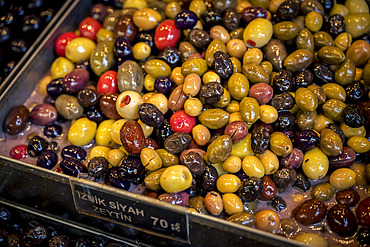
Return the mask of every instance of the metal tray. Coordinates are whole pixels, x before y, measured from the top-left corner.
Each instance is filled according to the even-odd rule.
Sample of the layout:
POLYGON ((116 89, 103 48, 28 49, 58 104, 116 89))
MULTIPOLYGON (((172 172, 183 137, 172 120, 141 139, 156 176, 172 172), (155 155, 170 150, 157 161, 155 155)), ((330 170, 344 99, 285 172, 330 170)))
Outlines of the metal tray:
POLYGON ((11 72, 4 80, 1 84, 0 87, 0 93, 4 91, 22 68, 23 66, 29 59, 35 51, 39 46, 41 42, 45 39, 45 37, 55 25, 68 8, 72 3, 75 0, 66 0, 64 4, 61 7, 56 14, 49 23, 40 34, 38 38, 34 41, 27 51, 23 56, 18 62, 14 69, 11 72))
MULTIPOLYGON (((0 200, 6 200, 32 209, 36 209, 51 217, 80 227, 99 231, 110 237, 145 246, 162 246, 166 245, 187 246, 242 246, 246 245, 267 246, 304 246, 286 238, 257 230, 249 227, 245 227, 214 217, 189 212, 187 208, 173 205, 147 197, 86 180, 72 177, 15 160, 0 155, 0 200), (127 206, 126 210, 119 211, 119 204, 127 206)), ((13 106, 23 104, 33 91, 38 82, 48 71, 55 58, 53 50, 55 41, 59 35, 76 27, 83 18, 87 16, 92 6, 92 1, 80 0, 74 2, 52 29, 0 97, 0 119, 4 120, 9 111, 13 106)), ((1 127, 0 129, 0 139, 5 136, 1 127)))

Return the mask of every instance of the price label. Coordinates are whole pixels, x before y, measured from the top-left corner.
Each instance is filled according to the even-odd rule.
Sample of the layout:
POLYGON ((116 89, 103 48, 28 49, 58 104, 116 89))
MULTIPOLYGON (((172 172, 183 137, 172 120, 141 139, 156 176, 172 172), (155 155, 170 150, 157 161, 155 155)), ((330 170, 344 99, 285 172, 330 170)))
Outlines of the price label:
POLYGON ((70 181, 76 209, 81 213, 96 217, 105 220, 140 230, 144 230, 154 235, 168 238, 187 243, 190 243, 189 238, 188 215, 178 210, 168 208, 138 199, 129 196, 116 193, 112 191, 88 184, 88 181, 79 179, 71 179, 70 181))

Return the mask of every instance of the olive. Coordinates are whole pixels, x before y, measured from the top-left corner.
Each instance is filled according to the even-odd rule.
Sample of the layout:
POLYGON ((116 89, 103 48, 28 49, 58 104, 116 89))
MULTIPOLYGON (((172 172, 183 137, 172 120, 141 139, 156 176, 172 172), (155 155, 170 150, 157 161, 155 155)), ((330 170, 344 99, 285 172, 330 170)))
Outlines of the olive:
POLYGON ((229 8, 223 13, 222 20, 223 26, 230 31, 234 30, 238 27, 240 23, 241 15, 235 8, 229 8))
POLYGON ((164 143, 164 146, 167 151, 173 154, 176 154, 181 152, 188 148, 190 144, 192 139, 190 135, 186 133, 182 132, 177 132, 167 137, 167 138, 164 143))
POLYGON ((360 82, 356 81, 352 81, 354 82, 350 82, 345 89, 346 93, 346 101, 349 103, 355 104, 356 103, 364 100, 366 96, 365 86, 360 82))
POLYGON ((68 145, 64 147, 61 152, 61 156, 63 159, 68 158, 72 158, 76 159, 80 161, 84 161, 86 159, 87 155, 87 154, 86 150, 81 147, 80 147, 73 145, 68 145))
POLYGON ((289 235, 297 231, 298 230, 298 226, 296 222, 293 219, 289 218, 284 218, 286 219, 281 219, 280 224, 281 222, 281 227, 284 233, 288 234, 289 235))
POLYGON ((252 148, 253 152, 258 154, 262 154, 268 149, 269 143, 270 134, 267 129, 261 126, 262 127, 256 127, 253 129, 251 138, 252 142, 252 148))
POLYGON ((113 187, 125 190, 129 190, 131 185, 131 182, 123 179, 119 176, 118 169, 118 167, 111 167, 113 168, 109 168, 107 172, 105 174, 104 180, 106 184, 113 186, 113 187))
POLYGON ((206 191, 211 191, 215 189, 216 187, 218 176, 218 175, 217 171, 215 167, 211 165, 206 165, 204 171, 203 175, 201 175, 200 180, 200 184, 202 188, 206 191))
POLYGON ((280 112, 278 113, 278 117, 275 122, 272 123, 273 126, 276 131, 282 131, 291 130, 295 129, 296 125, 296 119, 294 115, 294 114, 289 111, 283 111, 285 112, 280 112))
POLYGON ((38 156, 49 147, 49 143, 43 138, 38 136, 33 136, 28 143, 27 147, 27 151, 30 156, 32 157, 36 157, 38 156))
POLYGON ((43 245, 43 243, 47 242, 48 234, 47 228, 45 226, 38 224, 37 224, 27 229, 23 234, 22 238, 22 242, 23 246, 39 246, 43 245))
POLYGON ((138 157, 130 155, 126 158, 122 159, 122 160, 118 167, 118 174, 121 179, 131 181, 136 179, 140 177, 143 173, 145 169, 145 168, 138 157))
POLYGON ((370 243, 370 228, 364 227, 360 227, 360 228, 357 233, 357 235, 356 233, 357 239, 360 244, 361 245, 365 246, 369 244, 367 243, 370 243))
POLYGON ((244 179, 242 182, 241 186, 238 191, 238 194, 240 198, 241 198, 243 202, 250 202, 255 201, 261 196, 263 189, 263 183, 261 179, 254 177, 249 177, 251 178, 244 179))
POLYGON ((320 200, 316 199, 311 199, 302 203, 295 208, 292 213, 294 218, 300 223, 303 225, 310 225, 321 222, 325 217, 327 212, 327 208, 325 204, 325 203, 320 200))
POLYGON ((203 174, 205 167, 205 163, 201 155, 195 152, 191 151, 182 156, 181 163, 187 167, 189 168, 190 172, 191 172, 195 175, 199 176, 199 175, 203 174))
POLYGON ((51 169, 56 165, 58 161, 58 157, 56 153, 50 150, 45 150, 47 151, 42 152, 39 156, 37 160, 36 165, 47 169, 51 169))
POLYGON ((299 130, 299 131, 295 133, 295 143, 297 148, 301 150, 306 151, 310 150, 317 146, 319 143, 320 139, 317 133, 318 132, 316 132, 312 130, 299 130))
POLYGON ((307 70, 304 70, 300 71, 295 74, 295 86, 297 89, 301 87, 303 87, 305 88, 311 85, 312 85, 314 79, 314 75, 312 71, 305 69, 307 70))
POLYGON ((274 209, 279 212, 284 211, 282 210, 286 209, 287 205, 283 198, 279 196, 277 196, 271 200, 271 204, 274 209))
POLYGON ((278 170, 273 176, 273 180, 278 187, 281 188, 285 189, 291 187, 296 182, 297 178, 297 174, 295 170, 290 168, 285 168, 278 170))
POLYGON ((358 224, 355 215, 348 206, 342 204, 338 204, 330 208, 328 212, 327 219, 328 224, 331 230, 341 236, 343 236, 347 237, 352 236, 356 233, 358 226, 358 224))
POLYGON ((329 68, 326 64, 322 63, 315 63, 313 66, 313 72, 319 84, 333 83, 334 81, 334 74, 329 68))
POLYGON ((91 176, 95 177, 99 177, 105 173, 108 170, 109 164, 106 158, 104 157, 94 157, 89 161, 88 166, 88 174, 91 176))
POLYGON ((286 70, 282 70, 275 75, 273 79, 273 88, 276 93, 282 93, 290 91, 294 83, 294 79, 293 75, 290 71, 286 70))
POLYGON ((345 20, 343 16, 339 14, 334 14, 328 18, 324 18, 324 24, 326 31, 334 37, 335 37, 346 30, 345 20))
POLYGON ((345 107, 342 112, 342 118, 344 123, 353 128, 358 128, 365 124, 365 119, 364 114, 360 107, 357 105, 349 105, 345 107))
POLYGON ((154 105, 150 103, 142 103, 138 108, 138 112, 140 120, 144 123, 150 126, 154 127, 158 127, 162 124, 164 120, 164 116, 162 112, 154 105))
POLYGON ((59 165, 61 169, 65 174, 76 177, 81 173, 87 173, 87 169, 85 165, 80 162, 79 160, 72 158, 65 157, 62 161, 61 161, 59 165))
POLYGON ((17 106, 13 107, 7 116, 4 122, 4 129, 8 134, 13 135, 19 134, 21 132, 27 127, 29 116, 30 115, 28 110, 25 106, 21 105, 22 106, 17 106))
POLYGON ((360 201, 360 197, 358 193, 354 190, 352 189, 348 189, 346 190, 338 191, 335 196, 336 201, 338 204, 342 204, 347 206, 352 207, 356 206, 359 201, 360 201))
POLYGON ((334 195, 334 190, 333 186, 329 183, 323 183, 316 185, 311 191, 311 197, 315 199, 319 199, 323 201, 327 201, 331 199, 334 195))
POLYGON ((212 105, 214 104, 220 99, 224 92, 224 88, 223 87, 220 83, 216 82, 210 82, 203 85, 202 86, 199 93, 199 99, 201 100, 203 104, 207 104, 212 105))
POLYGON ((288 110, 292 109, 295 104, 295 100, 293 96, 289 93, 284 93, 280 94, 275 94, 271 100, 270 104, 278 111, 281 111, 288 110))
POLYGON ((284 1, 278 8, 276 12, 276 16, 278 21, 290 21, 297 17, 300 9, 299 3, 295 1, 291 0, 287 0, 289 1, 284 1))
POLYGON ((370 227, 370 197, 367 197, 360 202, 356 209, 356 214, 358 221, 359 224, 363 226, 370 227))

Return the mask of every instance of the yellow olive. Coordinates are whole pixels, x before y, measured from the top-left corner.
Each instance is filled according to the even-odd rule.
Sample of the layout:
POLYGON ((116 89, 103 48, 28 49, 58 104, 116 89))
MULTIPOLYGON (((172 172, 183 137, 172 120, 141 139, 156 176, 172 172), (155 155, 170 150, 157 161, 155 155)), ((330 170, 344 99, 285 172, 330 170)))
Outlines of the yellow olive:
POLYGON ((174 193, 182 191, 187 189, 191 186, 193 177, 191 173, 187 167, 182 165, 174 165, 167 168, 166 169, 163 173, 160 178, 160 184, 163 189, 167 192, 170 193, 174 193))
POLYGON ((256 156, 261 162, 265 169, 265 174, 267 175, 271 175, 275 173, 276 173, 279 168, 279 160, 277 156, 272 152, 270 150, 266 150, 265 153, 261 154, 256 154, 256 156))
POLYGON ((334 187, 339 190, 347 189, 355 185, 356 183, 356 172, 348 168, 341 168, 336 170, 331 174, 330 179, 330 184, 334 187))
POLYGON ((85 117, 77 120, 72 124, 69 130, 68 135, 68 141, 72 144, 78 146, 83 146, 88 144, 94 139, 97 128, 97 124, 93 121, 85 117))
POLYGON ((228 172, 230 173, 234 173, 239 172, 242 166, 242 160, 238 157, 234 155, 230 155, 222 164, 223 169, 228 172))
POLYGON ((243 171, 250 177, 256 177, 260 178, 264 176, 265 174, 265 170, 263 165, 261 161, 255 156, 246 156, 243 160, 242 167, 243 171))
POLYGON ((287 137, 284 133, 280 132, 274 132, 270 137, 270 148, 272 152, 279 156, 285 156, 291 153, 293 149, 293 145, 289 137, 287 137))
POLYGON ((147 170, 152 171, 154 171, 161 168, 162 166, 162 161, 159 155, 154 149, 149 148, 145 147, 147 148, 142 149, 140 153, 140 158, 141 162, 147 170))
POLYGON ((241 184, 240 178, 235 175, 231 174, 224 174, 217 179, 217 189, 222 193, 231 193, 236 192, 239 188, 241 184))
POLYGON ((305 175, 310 179, 316 180, 322 178, 327 174, 329 167, 329 162, 328 158, 318 147, 306 152, 304 156, 303 161, 302 168, 305 175))
POLYGON ((89 160, 90 160, 95 157, 102 157, 107 158, 109 153, 111 150, 111 148, 103 146, 96 146, 92 148, 89 154, 89 160))
POLYGON ((97 129, 95 137, 95 141, 97 145, 103 146, 107 146, 112 147, 116 144, 111 138, 110 131, 111 133, 111 127, 115 121, 116 120, 110 119, 109 120, 105 120, 100 123, 97 129))
POLYGON ((237 213, 242 213, 244 209, 243 204, 240 198, 236 195, 232 193, 227 193, 222 196, 224 208, 226 213, 229 215, 233 215, 237 213))

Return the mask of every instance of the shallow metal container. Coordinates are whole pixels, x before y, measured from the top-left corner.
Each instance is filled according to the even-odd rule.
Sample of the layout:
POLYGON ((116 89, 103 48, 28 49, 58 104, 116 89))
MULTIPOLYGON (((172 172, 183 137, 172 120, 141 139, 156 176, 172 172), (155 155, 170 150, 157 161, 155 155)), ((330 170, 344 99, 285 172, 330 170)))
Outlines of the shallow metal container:
MULTIPOLYGON (((15 160, 0 155, 0 200, 4 200, 24 206, 30 210, 34 210, 58 220, 78 227, 100 232, 110 237, 141 246, 162 246, 166 245, 189 246, 304 246, 285 238, 248 227, 245 227, 214 217, 189 212, 187 208, 173 205, 144 196, 85 180, 72 177, 15 160), (127 206, 126 210, 119 211, 119 204, 127 206), (114 210, 111 216, 106 208, 114 210), (96 212, 94 206, 100 207, 100 211, 96 212), (128 213, 123 216, 120 212, 128 213)), ((87 16, 92 6, 92 1, 81 0, 74 2, 52 29, 0 97, 0 118, 3 122, 10 109, 14 106, 23 104, 30 95, 39 81, 48 71, 54 59, 54 43, 58 36, 64 32, 74 30, 82 19, 87 16)), ((1 127, 0 132, 0 139, 5 136, 1 127)))

